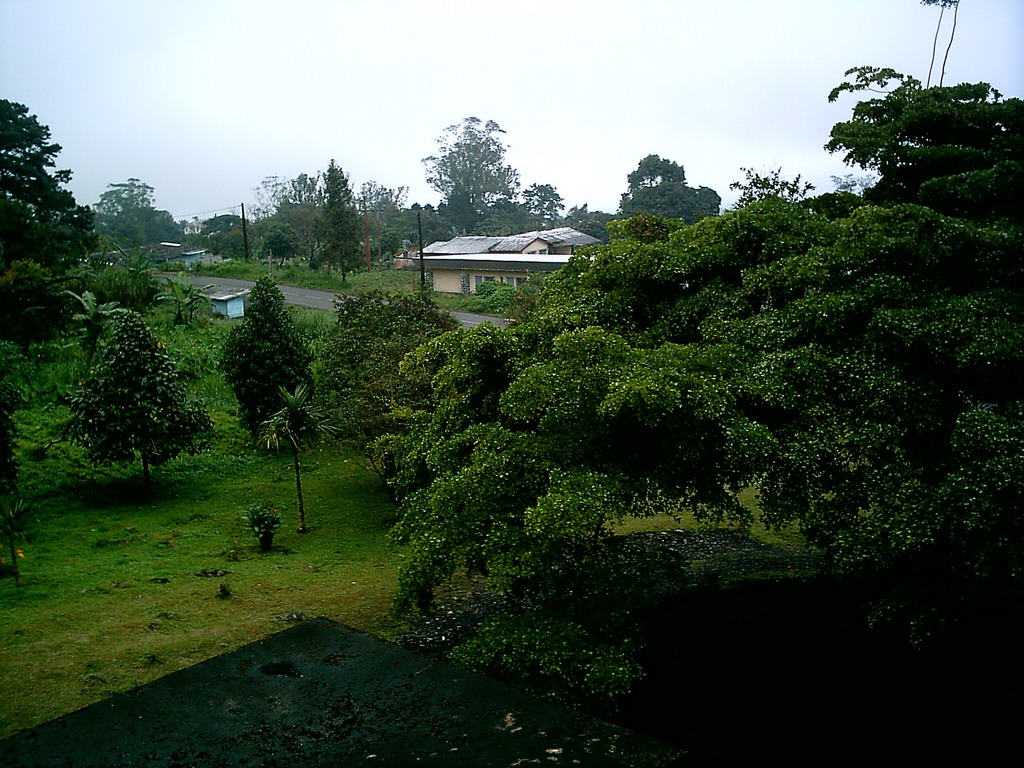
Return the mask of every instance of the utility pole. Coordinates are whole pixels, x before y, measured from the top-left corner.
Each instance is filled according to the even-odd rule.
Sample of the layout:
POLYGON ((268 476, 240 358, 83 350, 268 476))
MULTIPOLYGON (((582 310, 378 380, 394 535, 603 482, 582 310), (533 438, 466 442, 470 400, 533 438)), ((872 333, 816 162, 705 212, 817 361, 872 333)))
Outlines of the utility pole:
POLYGON ((368 269, 372 266, 371 255, 371 245, 369 236, 368 217, 368 209, 364 208, 364 238, 365 257, 366 265, 368 269))
POLYGON ((249 245, 247 231, 247 225, 244 206, 244 202, 241 205, 241 214, 243 235, 243 239, 245 259, 248 261, 250 258, 249 245))
POLYGON ((425 269, 423 251, 422 226, 421 223, 421 212, 417 209, 417 220, 419 247, 419 257, 421 284, 421 295, 425 297, 426 295, 425 278, 425 269))

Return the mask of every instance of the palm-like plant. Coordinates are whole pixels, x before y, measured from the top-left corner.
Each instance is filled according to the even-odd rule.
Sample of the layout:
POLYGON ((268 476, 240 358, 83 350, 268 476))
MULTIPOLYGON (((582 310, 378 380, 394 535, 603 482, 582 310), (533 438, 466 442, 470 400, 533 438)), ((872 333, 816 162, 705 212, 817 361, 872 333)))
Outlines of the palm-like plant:
POLYGON ((300 454, 322 437, 332 435, 335 431, 324 413, 312 402, 309 388, 303 384, 298 384, 292 393, 283 387, 278 388, 284 406, 265 420, 261 425, 259 434, 261 442, 278 451, 282 442, 286 443, 292 450, 296 486, 299 522, 297 533, 307 533, 300 472, 300 454))
POLYGON ((24 530, 28 507, 22 498, 6 496, 0 499, 0 537, 5 539, 10 551, 11 565, 17 586, 21 585, 20 573, 18 558, 21 553, 16 546, 17 540, 25 538, 24 530))
POLYGON ((183 272, 175 278, 168 281, 169 292, 161 295, 160 300, 173 302, 175 306, 175 325, 188 325, 192 323, 197 310, 211 303, 210 299, 204 292, 214 286, 208 285, 201 287, 191 282, 183 272))
POLYGON ((79 324, 84 348, 86 353, 85 371, 89 370, 98 347, 100 339, 111 319, 124 311, 116 301, 100 303, 92 291, 87 290, 80 294, 69 291, 64 293, 73 298, 81 305, 82 311, 74 314, 71 318, 79 324))

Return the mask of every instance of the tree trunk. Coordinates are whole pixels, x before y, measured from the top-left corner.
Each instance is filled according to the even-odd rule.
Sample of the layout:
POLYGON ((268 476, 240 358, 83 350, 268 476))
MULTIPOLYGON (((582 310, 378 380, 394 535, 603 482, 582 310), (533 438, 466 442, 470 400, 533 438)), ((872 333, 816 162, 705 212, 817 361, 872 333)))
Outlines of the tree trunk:
POLYGON ((145 485, 149 486, 151 481, 150 465, 148 455, 143 452, 141 456, 143 473, 143 480, 145 485))
POLYGON ((20 571, 18 562, 17 551, 15 544, 15 540, 14 536, 10 536, 8 540, 11 556, 11 562, 14 573, 15 581, 16 586, 21 586, 20 571))
POLYGON ((301 484, 300 468, 299 461, 299 454, 298 450, 294 450, 293 454, 297 496, 299 519, 299 525, 297 531, 300 534, 309 532, 306 525, 301 484))

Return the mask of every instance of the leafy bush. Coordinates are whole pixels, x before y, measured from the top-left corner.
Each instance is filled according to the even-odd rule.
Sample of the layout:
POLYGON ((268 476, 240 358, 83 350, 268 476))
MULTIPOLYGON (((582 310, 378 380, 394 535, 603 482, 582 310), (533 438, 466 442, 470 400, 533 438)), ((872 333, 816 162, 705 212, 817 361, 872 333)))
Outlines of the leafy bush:
POLYGON ((283 516, 279 508, 269 503, 262 503, 248 506, 243 516, 243 520, 247 526, 258 540, 261 551, 265 552, 271 550, 274 534, 283 523, 283 516))
POLYGON ((516 290, 510 284, 495 282, 484 282, 476 290, 463 304, 466 311, 504 317, 516 294, 516 290))
POLYGON ((605 638, 576 623, 538 613, 519 616, 503 616, 488 622, 468 641, 454 650, 450 658, 456 663, 523 687, 529 692, 559 701, 577 703, 581 700, 604 707, 616 697, 624 694, 641 674, 641 667, 635 659, 635 643, 628 639, 605 638))
POLYGON ((143 313, 151 307, 162 290, 151 261, 143 254, 123 255, 115 265, 108 265, 82 275, 87 290, 91 291, 99 304, 116 303, 122 307, 143 313))

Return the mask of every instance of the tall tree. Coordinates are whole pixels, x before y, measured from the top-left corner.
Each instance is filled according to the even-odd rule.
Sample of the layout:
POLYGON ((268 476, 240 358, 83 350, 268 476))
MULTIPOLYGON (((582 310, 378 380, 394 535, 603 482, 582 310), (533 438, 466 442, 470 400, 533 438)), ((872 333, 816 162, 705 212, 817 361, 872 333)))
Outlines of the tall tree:
POLYGON ((324 261, 341 272, 342 279, 361 266, 360 248, 362 224, 361 218, 357 210, 347 174, 332 159, 323 175, 323 202, 321 222, 321 229, 324 248, 324 261))
POLYGON ((140 315, 127 310, 116 317, 111 338, 98 365, 70 399, 72 416, 70 431, 72 439, 85 447, 91 460, 101 463, 141 460, 144 482, 150 483, 150 469, 184 452, 195 453, 207 445, 213 424, 204 409, 189 399, 181 376, 140 315))
POLYGON ((565 202, 553 186, 548 184, 534 184, 524 189, 522 195, 524 204, 529 213, 536 219, 538 230, 554 226, 559 219, 565 202))
POLYGON ((71 178, 71 170, 52 170, 61 145, 51 142, 49 128, 40 124, 24 105, 0 98, 0 271, 15 261, 30 259, 47 268, 61 271, 66 265, 76 262, 93 243, 92 212, 88 207, 78 205, 70 192, 63 187, 71 178))
POLYGON ((628 175, 628 191, 621 196, 620 213, 625 216, 643 213, 672 218, 679 218, 691 224, 703 217, 717 214, 721 203, 719 195, 713 190, 706 187, 694 188, 687 186, 684 168, 672 161, 653 154, 641 159, 637 169, 628 175))
POLYGON ((499 200, 513 200, 519 190, 519 173, 505 162, 505 146, 500 137, 504 132, 496 121, 490 120, 485 122, 475 117, 467 117, 459 124, 449 126, 437 140, 439 152, 423 160, 427 173, 427 182, 442 195, 445 214, 458 228, 471 232, 482 219, 487 208, 499 200))
POLYGON ((357 200, 357 208, 366 219, 365 230, 371 242, 376 244, 376 256, 378 263, 386 258, 385 254, 391 255, 401 250, 405 239, 413 240, 417 238, 407 236, 402 225, 402 213, 407 201, 408 193, 407 187, 387 188, 372 180, 361 185, 357 200))
POLYGON ((181 237, 181 230, 169 212, 154 208, 154 188, 134 177, 125 182, 111 183, 94 206, 97 232, 109 238, 122 248, 145 247, 181 237))
POLYGON ((221 367, 239 403, 241 421, 254 436, 258 435, 261 424, 280 408, 280 387, 292 390, 299 384, 311 385, 310 358, 305 342, 288 313, 282 294, 268 275, 259 278, 252 290, 243 320, 232 327, 222 354, 221 367))
POLYGON ((937 22, 927 80, 926 87, 930 86, 934 65, 939 34, 941 30, 945 10, 952 7, 954 12, 951 32, 949 37, 949 41, 944 53, 939 81, 941 87, 944 83, 946 65, 955 35, 959 4, 959 0, 921 0, 921 5, 938 5, 940 9, 939 18, 937 22))

